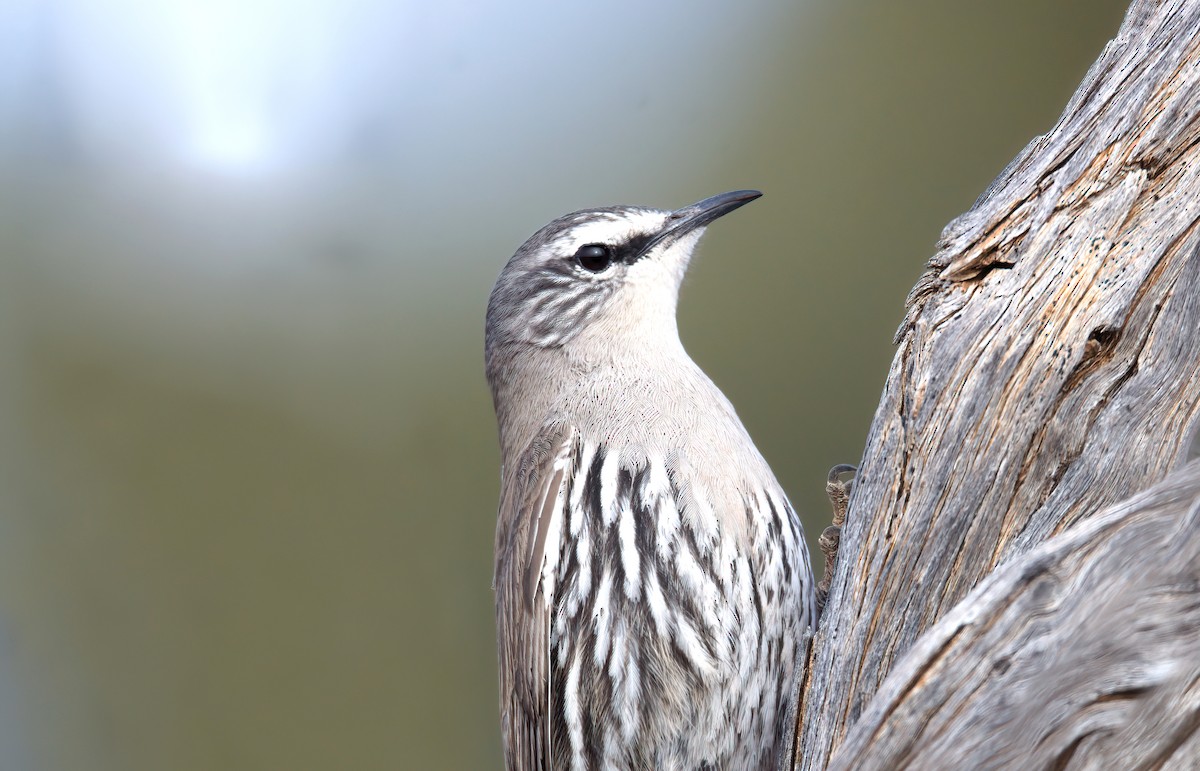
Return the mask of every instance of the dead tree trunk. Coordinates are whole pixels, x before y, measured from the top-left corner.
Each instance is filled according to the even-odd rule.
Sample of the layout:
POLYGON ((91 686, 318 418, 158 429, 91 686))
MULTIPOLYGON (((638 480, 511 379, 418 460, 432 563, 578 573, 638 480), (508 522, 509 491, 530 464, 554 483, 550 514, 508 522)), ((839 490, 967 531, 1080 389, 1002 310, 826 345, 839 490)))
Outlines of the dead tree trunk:
POLYGON ((1195 463, 1138 496, 1080 524, 997 570, 932 628, 894 668, 832 758, 832 769, 976 769, 994 767, 1029 769, 1086 766, 1119 769, 1169 766, 1182 769, 1200 768, 1200 536, 1200 463, 1195 463))
POLYGON ((1051 132, 1032 141, 967 213, 950 224, 915 289, 856 482, 828 604, 812 648, 800 706, 795 768, 1191 767, 1200 750, 1200 465, 1163 481, 1184 460, 1200 401, 1200 0, 1134 0, 1116 39, 1107 45, 1051 132))

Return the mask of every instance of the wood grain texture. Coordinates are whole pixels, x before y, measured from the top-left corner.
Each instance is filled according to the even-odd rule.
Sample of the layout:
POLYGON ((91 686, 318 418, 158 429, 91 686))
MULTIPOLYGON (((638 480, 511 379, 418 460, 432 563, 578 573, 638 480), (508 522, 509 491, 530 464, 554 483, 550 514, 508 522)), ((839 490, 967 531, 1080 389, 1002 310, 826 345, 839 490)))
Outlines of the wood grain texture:
MULTIPOLYGON (((974 206, 945 229, 934 257, 909 298, 909 309, 857 478, 825 614, 813 646, 802 694, 796 768, 824 768, 901 656, 1000 565, 1014 561, 1070 527, 1162 480, 1184 460, 1200 403, 1200 0, 1137 1, 1130 9, 1116 38, 1105 47, 1052 131, 1034 141, 1003 171, 974 206)), ((1086 631, 1065 626, 1056 632, 1060 643, 1086 631)), ((1082 763, 1093 743, 1083 743, 1072 763, 1082 763)), ((1099 613, 1109 599, 1095 594, 1090 600, 1099 613)), ((1058 623, 1077 623, 1080 617, 1067 614, 1058 623)))
POLYGON ((1195 462, 1150 490, 1084 522, 994 572, 926 634, 895 667, 833 758, 830 769, 900 769, 1066 768, 1077 765, 1124 769, 1146 767, 1200 768, 1200 746, 1193 739, 1200 725, 1200 462, 1195 462))

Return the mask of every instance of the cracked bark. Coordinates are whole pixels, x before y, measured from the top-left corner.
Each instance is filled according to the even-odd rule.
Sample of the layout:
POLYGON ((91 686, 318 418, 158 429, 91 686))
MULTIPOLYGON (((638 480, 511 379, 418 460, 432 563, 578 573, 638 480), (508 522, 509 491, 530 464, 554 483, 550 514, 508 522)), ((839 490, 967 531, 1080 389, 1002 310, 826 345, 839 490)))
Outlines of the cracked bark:
POLYGON ((914 291, 854 488, 827 606, 811 651, 798 721, 796 769, 835 767, 1165 767, 1197 759, 1200 724, 1200 587, 1200 523, 1195 514, 1200 470, 1162 481, 1186 458, 1200 399, 1200 0, 1137 1, 1051 131, 1031 142, 966 213, 949 224, 914 291))

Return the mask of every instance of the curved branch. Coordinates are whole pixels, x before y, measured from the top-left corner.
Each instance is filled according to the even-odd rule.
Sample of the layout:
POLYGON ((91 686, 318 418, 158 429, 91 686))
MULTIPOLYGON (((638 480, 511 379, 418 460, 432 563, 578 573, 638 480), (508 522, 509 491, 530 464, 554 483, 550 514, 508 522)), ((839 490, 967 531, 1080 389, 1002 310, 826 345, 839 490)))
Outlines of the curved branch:
POLYGON ((1109 769, 1169 765, 1181 768, 1200 767, 1200 742, 1192 739, 1200 728, 1200 464, 1199 460, 1148 491, 1074 527, 992 574, 925 635, 893 670, 833 758, 830 769, 963 768, 1062 768, 1087 755, 1103 759, 1109 769))

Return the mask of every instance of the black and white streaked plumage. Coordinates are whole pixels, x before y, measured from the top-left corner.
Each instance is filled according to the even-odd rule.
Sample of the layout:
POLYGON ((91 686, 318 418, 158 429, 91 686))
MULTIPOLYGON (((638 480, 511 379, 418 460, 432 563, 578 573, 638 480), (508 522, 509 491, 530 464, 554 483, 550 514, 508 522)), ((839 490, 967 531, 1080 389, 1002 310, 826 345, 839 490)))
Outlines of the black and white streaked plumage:
POLYGON ((814 584, 799 519, 726 398, 685 353, 678 335, 675 313, 679 287, 704 226, 760 195, 752 190, 718 195, 674 212, 630 206, 581 211, 553 221, 528 240, 505 266, 490 297, 486 326, 486 366, 497 414, 503 463, 495 574, 502 722, 507 765, 513 771, 561 769, 773 769, 788 744, 804 645, 816 616, 814 584))

